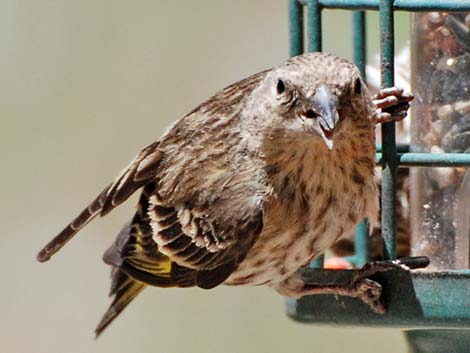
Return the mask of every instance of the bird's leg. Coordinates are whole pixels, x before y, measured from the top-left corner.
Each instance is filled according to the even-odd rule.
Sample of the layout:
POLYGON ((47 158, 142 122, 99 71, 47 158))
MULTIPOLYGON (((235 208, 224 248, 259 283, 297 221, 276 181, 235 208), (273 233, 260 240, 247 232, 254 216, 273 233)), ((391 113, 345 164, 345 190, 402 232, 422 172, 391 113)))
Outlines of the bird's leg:
POLYGON ((370 279, 369 277, 378 273, 397 269, 408 270, 411 268, 418 268, 425 267, 429 264, 429 260, 424 257, 413 257, 399 260, 389 261, 379 261, 366 264, 356 272, 355 276, 348 282, 337 284, 309 284, 303 283, 299 286, 299 276, 295 280, 287 279, 283 287, 278 288, 279 292, 284 295, 297 298, 307 295, 329 294, 353 297, 361 300, 369 306, 376 313, 385 313, 385 307, 381 300, 382 286, 377 282, 370 279))
POLYGON ((372 98, 376 109, 375 116, 377 123, 384 123, 394 121, 401 121, 407 116, 407 112, 410 106, 409 102, 415 98, 412 93, 404 93, 402 88, 395 87, 388 88, 382 89, 372 98))
POLYGON ((403 269, 402 265, 396 264, 397 263, 382 261, 384 262, 376 262, 368 263, 358 270, 353 278, 348 282, 337 284, 327 284, 323 285, 315 284, 304 284, 300 291, 302 296, 306 295, 325 294, 332 294, 356 298, 361 300, 369 306, 373 312, 382 314, 385 313, 385 308, 383 302, 381 301, 382 287, 379 283, 368 278, 373 275, 380 272, 384 272, 400 268, 403 269))
POLYGON ((356 278, 349 282, 341 284, 305 284, 296 294, 297 297, 308 295, 329 294, 358 298, 368 305, 374 312, 382 314, 385 313, 385 308, 381 300, 382 287, 379 283, 367 278, 356 278))

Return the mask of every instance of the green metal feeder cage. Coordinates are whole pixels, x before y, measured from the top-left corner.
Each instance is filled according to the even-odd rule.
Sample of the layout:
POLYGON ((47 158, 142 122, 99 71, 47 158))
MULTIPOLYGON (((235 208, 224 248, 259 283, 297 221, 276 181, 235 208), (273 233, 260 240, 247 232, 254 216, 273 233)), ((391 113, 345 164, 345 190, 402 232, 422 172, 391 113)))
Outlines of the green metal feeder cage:
MULTIPOLYGON (((373 313, 359 300, 329 295, 306 296, 297 300, 287 299, 287 314, 296 321, 314 324, 396 327, 404 329, 412 352, 470 352, 470 268, 434 271, 395 271, 378 274, 376 280, 383 285, 387 313, 383 315, 373 313)), ((433 11, 457 12, 470 11, 470 0, 290 0, 289 8, 290 34, 290 54, 294 56, 304 53, 304 39, 309 52, 322 50, 322 9, 344 9, 353 10, 354 61, 365 77, 365 10, 378 10, 380 14, 381 72, 381 87, 394 86, 394 11, 424 12, 433 11), (304 17, 306 21, 306 39, 304 35, 304 17)), ((384 255, 386 259, 396 259, 396 168, 423 167, 470 167, 470 153, 436 153, 420 153, 413 145, 397 149, 395 134, 395 122, 382 125, 382 146, 377 149, 377 159, 382 168, 382 212, 381 216, 382 236, 385 244, 384 255)), ((353 277, 354 270, 323 270, 323 257, 315 260, 311 267, 303 270, 302 275, 308 283, 340 283, 353 277)), ((368 237, 366 224, 364 220, 356 229, 354 264, 361 266, 368 261, 368 237)))

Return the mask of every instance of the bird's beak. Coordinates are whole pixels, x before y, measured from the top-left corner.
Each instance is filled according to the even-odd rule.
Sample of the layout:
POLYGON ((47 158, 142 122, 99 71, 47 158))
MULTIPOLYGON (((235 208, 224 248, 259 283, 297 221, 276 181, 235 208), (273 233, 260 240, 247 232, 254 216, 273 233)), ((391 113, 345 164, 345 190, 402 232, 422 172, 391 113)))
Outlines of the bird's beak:
POLYGON ((322 85, 317 90, 315 94, 311 99, 312 109, 318 114, 317 118, 319 134, 320 134, 329 150, 332 150, 334 144, 333 135, 334 130, 339 120, 339 115, 337 110, 338 102, 338 97, 330 91, 328 87, 322 85))

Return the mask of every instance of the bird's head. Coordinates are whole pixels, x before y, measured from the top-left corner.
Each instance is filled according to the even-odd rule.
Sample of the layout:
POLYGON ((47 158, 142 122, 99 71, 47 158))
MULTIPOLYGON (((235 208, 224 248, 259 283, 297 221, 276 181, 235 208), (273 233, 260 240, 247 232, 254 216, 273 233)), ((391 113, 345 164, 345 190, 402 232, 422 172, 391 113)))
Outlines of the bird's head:
POLYGON ((366 88, 355 65, 348 61, 330 54, 320 53, 311 53, 292 58, 280 66, 271 70, 252 95, 253 109, 259 111, 258 116, 268 117, 265 126, 277 135, 282 134, 297 139, 323 141, 329 150, 333 149, 336 135, 342 129, 343 121, 347 119, 369 119, 370 98, 366 88))

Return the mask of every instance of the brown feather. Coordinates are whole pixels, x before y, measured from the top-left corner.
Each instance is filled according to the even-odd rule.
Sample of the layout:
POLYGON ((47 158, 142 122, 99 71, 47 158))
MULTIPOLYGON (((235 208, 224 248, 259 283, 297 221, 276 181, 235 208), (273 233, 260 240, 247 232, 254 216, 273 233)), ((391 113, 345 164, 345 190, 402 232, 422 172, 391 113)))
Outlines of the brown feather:
POLYGON ((153 143, 145 148, 128 168, 118 177, 116 181, 104 189, 96 199, 85 209, 60 233, 47 244, 38 254, 37 258, 39 262, 44 262, 57 252, 77 233, 89 222, 98 215, 103 216, 110 212, 114 208, 126 200, 138 189, 146 184, 154 178, 156 173, 156 169, 151 170, 150 167, 157 168, 159 159, 162 156, 154 150, 159 143, 153 143), (140 161, 145 161, 145 165, 139 170, 140 161), (152 158, 147 159, 148 155, 152 158))
POLYGON ((50 259, 50 257, 60 250, 65 244, 89 222, 99 214, 105 201, 107 192, 111 186, 106 187, 98 197, 86 208, 68 225, 55 237, 37 254, 37 261, 44 262, 50 259))

